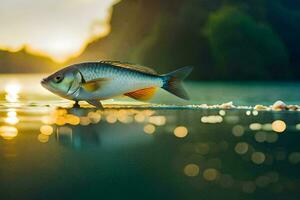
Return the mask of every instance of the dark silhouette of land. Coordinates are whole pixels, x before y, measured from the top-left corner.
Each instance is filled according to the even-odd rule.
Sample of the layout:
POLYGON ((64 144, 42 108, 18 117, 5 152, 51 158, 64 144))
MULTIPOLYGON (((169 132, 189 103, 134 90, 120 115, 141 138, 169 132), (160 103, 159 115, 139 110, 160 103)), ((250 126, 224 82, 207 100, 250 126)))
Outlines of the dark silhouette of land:
POLYGON ((30 53, 26 50, 26 46, 19 51, 15 52, 0 50, 0 73, 31 73, 48 72, 57 69, 57 63, 56 63, 51 59, 50 58, 45 56, 37 55, 30 53))

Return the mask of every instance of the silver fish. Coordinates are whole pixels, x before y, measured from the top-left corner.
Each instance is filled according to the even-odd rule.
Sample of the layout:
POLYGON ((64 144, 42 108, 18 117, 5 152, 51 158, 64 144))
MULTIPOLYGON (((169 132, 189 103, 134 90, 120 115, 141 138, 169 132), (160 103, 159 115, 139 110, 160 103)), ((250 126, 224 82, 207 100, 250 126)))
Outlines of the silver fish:
POLYGON ((146 101, 150 99, 154 94, 157 88, 162 88, 171 93, 183 99, 189 99, 187 94, 182 87, 181 82, 184 79, 191 73, 193 67, 184 67, 170 73, 162 75, 158 75, 153 69, 128 63, 116 61, 102 61, 98 62, 90 62, 75 64, 67 67, 58 71, 41 81, 41 85, 53 93, 69 100, 74 100, 78 105, 78 101, 85 101, 92 105, 104 109, 100 101, 122 95, 128 96, 137 100, 146 101))

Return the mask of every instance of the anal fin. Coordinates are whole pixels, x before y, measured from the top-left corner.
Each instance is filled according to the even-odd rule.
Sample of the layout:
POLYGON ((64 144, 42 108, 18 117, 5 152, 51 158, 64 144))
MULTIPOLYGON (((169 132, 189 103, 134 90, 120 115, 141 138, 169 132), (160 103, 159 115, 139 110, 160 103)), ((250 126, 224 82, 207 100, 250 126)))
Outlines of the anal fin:
POLYGON ((151 99, 154 95, 156 91, 157 88, 155 87, 148 87, 150 88, 146 88, 131 92, 123 94, 134 99, 142 101, 146 101, 151 99))

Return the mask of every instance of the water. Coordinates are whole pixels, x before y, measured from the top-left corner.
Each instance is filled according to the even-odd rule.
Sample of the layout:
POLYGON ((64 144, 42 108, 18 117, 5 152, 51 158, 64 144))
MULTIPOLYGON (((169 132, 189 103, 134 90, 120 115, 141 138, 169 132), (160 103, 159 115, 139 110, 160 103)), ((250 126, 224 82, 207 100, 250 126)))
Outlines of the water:
MULTIPOLYGON (((42 75, 13 75, 0 77, 0 137, 0 196, 4 199, 154 199, 290 199, 299 199, 300 177, 299 169, 300 159, 300 148, 298 142, 300 138, 299 111, 257 111, 250 109, 205 109, 195 106, 187 106, 187 102, 175 101, 177 106, 142 104, 124 99, 105 102, 106 110, 102 111, 94 109, 83 103, 80 109, 71 108, 71 103, 56 97, 41 88, 38 83, 42 75)), ((270 105, 279 98, 289 104, 299 104, 298 83, 229 83, 188 83, 186 86, 192 97, 191 104, 220 104, 231 101, 240 106, 252 106, 258 104, 270 105)), ((171 96, 162 92, 154 100, 165 104, 171 96)))

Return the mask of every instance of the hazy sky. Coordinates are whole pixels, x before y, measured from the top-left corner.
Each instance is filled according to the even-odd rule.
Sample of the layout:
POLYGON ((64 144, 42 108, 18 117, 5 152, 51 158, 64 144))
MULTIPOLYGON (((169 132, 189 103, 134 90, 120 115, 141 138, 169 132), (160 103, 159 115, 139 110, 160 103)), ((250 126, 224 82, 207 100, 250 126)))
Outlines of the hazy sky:
POLYGON ((109 29, 107 22, 110 16, 110 7, 119 0, 1 0, 0 5, 0 48, 5 48, 14 49, 19 48, 25 44, 36 50, 46 53, 57 59, 65 59, 66 57, 79 51, 90 36, 92 30, 98 34, 106 34, 109 29))

